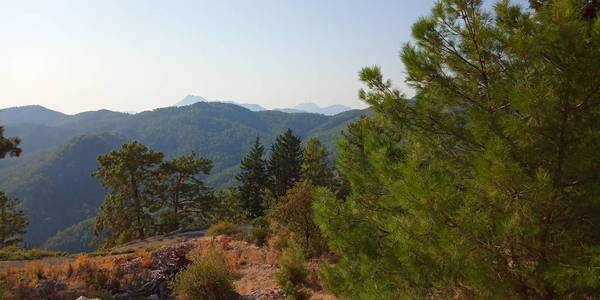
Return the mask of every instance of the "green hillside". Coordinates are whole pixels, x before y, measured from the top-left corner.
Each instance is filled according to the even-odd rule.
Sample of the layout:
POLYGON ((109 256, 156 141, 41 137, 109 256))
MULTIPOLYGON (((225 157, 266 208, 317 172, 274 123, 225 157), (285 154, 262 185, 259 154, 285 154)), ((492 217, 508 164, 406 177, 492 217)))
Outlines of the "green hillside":
MULTIPOLYGON (((289 128, 304 139, 313 136, 317 137, 333 151, 336 139, 347 123, 370 111, 355 110, 328 117, 320 114, 302 113, 292 114, 276 111, 266 111, 254 112, 234 104, 201 102, 190 106, 162 108, 133 115, 103 110, 72 115, 58 115, 54 112, 36 106, 10 110, 22 116, 21 124, 13 119, 7 130, 7 136, 21 136, 24 153, 22 157, 3 160, 0 164, 0 188, 11 196, 21 198, 31 221, 26 238, 29 244, 38 247, 59 231, 94 216, 106 193, 91 174, 97 165, 96 157, 117 148, 122 143, 136 140, 171 157, 189 153, 193 151, 212 160, 214 166, 212 172, 205 180, 211 187, 218 188, 234 185, 239 163, 258 135, 268 148, 278 134, 289 128), (33 124, 28 118, 27 111, 32 115, 46 121, 33 124), (51 115, 44 117, 44 113, 51 115)), ((67 249, 58 245, 52 249, 67 249)), ((57 245, 56 238, 52 244, 57 245)))

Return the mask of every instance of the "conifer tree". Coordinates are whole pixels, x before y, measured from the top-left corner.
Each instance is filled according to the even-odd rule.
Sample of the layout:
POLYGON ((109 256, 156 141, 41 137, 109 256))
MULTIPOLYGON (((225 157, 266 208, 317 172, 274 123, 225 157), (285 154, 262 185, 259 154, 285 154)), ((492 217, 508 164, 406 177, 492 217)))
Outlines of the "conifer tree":
POLYGON ((332 187, 333 183, 333 174, 332 170, 329 166, 327 160, 329 154, 326 149, 317 138, 312 137, 305 144, 303 151, 303 157, 304 161, 302 167, 302 174, 303 180, 310 182, 313 186, 332 187))
POLYGON ((0 249, 11 245, 15 245, 23 241, 22 235, 25 234, 28 223, 28 219, 24 212, 19 209, 20 201, 16 198, 9 198, 2 192, 0 192, 0 249))
POLYGON ((153 198, 151 194, 151 187, 157 175, 156 169, 163 159, 164 154, 150 149, 138 142, 133 142, 128 144, 123 144, 120 150, 111 152, 106 155, 102 155, 98 157, 100 165, 92 175, 101 179, 101 184, 108 192, 96 221, 94 232, 96 237, 106 234, 105 246, 111 246, 118 242, 125 242, 132 239, 145 238, 151 225, 152 220, 148 209, 153 198))
POLYGON ((301 143, 301 139, 293 134, 292 129, 288 129, 276 138, 276 142, 272 146, 272 152, 268 164, 268 171, 271 181, 271 190, 276 197, 281 197, 285 195, 288 190, 301 180, 301 172, 303 161, 301 143))
POLYGON ((197 158, 193 151, 191 154, 182 156, 163 162, 158 169, 158 177, 155 183, 154 192, 161 200, 154 203, 154 210, 158 210, 167 208, 167 212, 162 215, 161 226, 161 233, 178 229, 191 223, 195 213, 206 208, 211 197, 211 192, 209 188, 205 186, 202 180, 198 176, 201 174, 208 174, 212 168, 212 163, 209 159, 201 157, 197 158))
POLYGON ((20 140, 18 137, 5 138, 4 135, 4 127, 0 125, 0 159, 5 158, 8 153, 11 156, 19 156, 22 150, 18 147, 20 140))
POLYGON ((244 209, 249 213, 251 217, 256 217, 264 215, 264 204, 262 200, 261 191, 267 188, 269 180, 266 167, 266 162, 264 158, 264 147, 260 142, 259 136, 257 137, 255 143, 248 154, 243 159, 240 166, 241 172, 235 177, 240 183, 239 190, 244 209))
POLYGON ((404 46, 401 56, 407 71, 407 83, 417 91, 415 98, 407 99, 386 80, 377 67, 364 68, 360 76, 370 90, 360 92, 360 96, 374 108, 375 117, 354 123, 339 143, 338 167, 351 182, 351 195, 341 202, 326 190, 318 189, 315 217, 331 248, 341 258, 320 275, 325 285, 336 294, 351 299, 436 298, 520 299, 591 298, 600 293, 600 233, 596 228, 600 221, 600 150, 600 23, 597 16, 590 20, 582 13, 586 7, 574 0, 556 0, 535 10, 525 10, 506 1, 497 1, 493 12, 486 12, 477 0, 444 0, 437 3, 430 16, 413 25, 414 44, 404 46))

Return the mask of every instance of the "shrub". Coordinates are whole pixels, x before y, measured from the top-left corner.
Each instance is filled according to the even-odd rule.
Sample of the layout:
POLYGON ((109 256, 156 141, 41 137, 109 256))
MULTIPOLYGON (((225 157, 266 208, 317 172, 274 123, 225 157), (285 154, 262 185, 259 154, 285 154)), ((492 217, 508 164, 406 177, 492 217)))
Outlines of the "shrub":
POLYGON ((285 250, 283 255, 278 259, 278 269, 276 276, 277 281, 287 295, 293 299, 308 299, 308 294, 302 287, 306 280, 308 272, 305 266, 305 257, 302 248, 298 245, 292 242, 289 247, 285 250))
POLYGON ((308 255, 312 257, 317 256, 327 249, 324 238, 318 226, 313 221, 314 214, 312 204, 313 206, 315 187, 309 183, 303 182, 295 185, 276 205, 269 213, 269 218, 277 225, 284 228, 291 233, 290 238, 302 247, 308 255))
POLYGON ((268 220, 264 217, 258 217, 253 220, 252 225, 252 240, 257 246, 261 246, 264 245, 268 237, 270 232, 269 229, 269 224, 268 220))
POLYGON ((224 255, 222 252, 215 249, 211 249, 202 257, 198 257, 184 270, 177 276, 172 284, 175 292, 180 296, 190 300, 236 299, 236 294, 233 288, 233 283, 229 272, 226 267, 224 255))
POLYGON ((37 262, 28 262, 24 267, 25 272, 31 274, 35 278, 39 280, 45 279, 46 278, 45 273, 49 266, 47 263, 37 262))
POLYGON ((240 230, 233 224, 227 221, 220 221, 209 228, 206 234, 208 236, 226 235, 229 236, 239 233, 240 230))

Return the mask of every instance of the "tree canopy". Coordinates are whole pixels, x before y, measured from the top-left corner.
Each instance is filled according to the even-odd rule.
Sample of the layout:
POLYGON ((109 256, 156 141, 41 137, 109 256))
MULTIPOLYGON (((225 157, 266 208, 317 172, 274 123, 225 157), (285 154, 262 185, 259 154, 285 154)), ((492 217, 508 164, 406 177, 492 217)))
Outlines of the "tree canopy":
POLYGON ((114 244, 118 239, 125 241, 137 238, 138 239, 145 238, 148 230, 151 226, 151 217, 147 209, 150 205, 151 197, 151 187, 156 175, 154 170, 161 162, 164 156, 162 153, 149 149, 138 141, 127 144, 123 144, 120 150, 111 152, 106 155, 98 156, 99 167, 92 175, 101 179, 102 186, 106 188, 108 192, 96 221, 95 234, 97 236, 105 232, 107 237, 106 245, 114 244))
POLYGON ((2 192, 0 192, 0 249, 12 245, 17 245, 23 241, 22 235, 26 232, 26 228, 28 224, 28 218, 20 208, 20 201, 16 198, 9 198, 2 192))
POLYGON ((252 147, 247 155, 243 159, 240 166, 241 172, 235 177, 240 183, 239 189, 244 209, 247 210, 252 217, 256 217, 264 215, 264 204, 262 200, 262 191, 268 187, 269 179, 267 171, 267 164, 264 158, 264 147, 260 142, 259 136, 257 137, 255 143, 252 147))
POLYGON ((498 1, 491 12, 485 10, 479 0, 443 0, 436 4, 431 14, 413 25, 414 42, 403 47, 401 57, 407 71, 407 82, 417 93, 410 100, 384 79, 378 67, 364 68, 359 75, 369 90, 360 92, 360 97, 374 108, 376 117, 363 119, 352 125, 339 143, 338 167, 350 180, 352 193, 342 202, 328 192, 320 192, 316 206, 316 218, 332 249, 341 259, 321 274, 325 284, 338 294, 351 299, 444 298, 586 298, 600 293, 600 233, 596 228, 600 221, 600 150, 600 22, 597 17, 589 19, 582 13, 586 8, 581 1, 557 0, 533 10, 524 9, 507 1, 498 1))
POLYGON ((277 137, 275 142, 272 146, 271 156, 268 162, 268 172, 271 182, 271 190, 275 196, 280 197, 284 196, 295 184, 301 180, 301 174, 303 159, 301 144, 301 140, 299 137, 295 136, 292 130, 288 128, 286 131, 277 137))

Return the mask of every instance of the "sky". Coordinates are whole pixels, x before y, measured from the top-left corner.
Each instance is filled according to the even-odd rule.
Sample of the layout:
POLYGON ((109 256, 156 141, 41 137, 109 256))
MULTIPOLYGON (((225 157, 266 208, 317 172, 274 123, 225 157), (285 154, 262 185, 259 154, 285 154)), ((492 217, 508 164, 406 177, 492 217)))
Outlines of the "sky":
POLYGON ((0 108, 36 104, 67 113, 104 109, 119 111, 141 111, 172 105, 191 93, 208 99, 260 104, 267 108, 291 107, 302 102, 313 102, 323 106, 337 104, 358 108, 366 107, 356 96, 362 85, 358 79, 358 71, 365 66, 380 65, 386 78, 390 78, 396 86, 408 92, 403 84, 404 70, 398 55, 402 45, 410 40, 411 23, 428 14, 435 0, 373 0, 367 1, 343 0, 286 0, 206 1, 104 0, 100 1, 56 0, 24 1, 0 0, 0 108))

